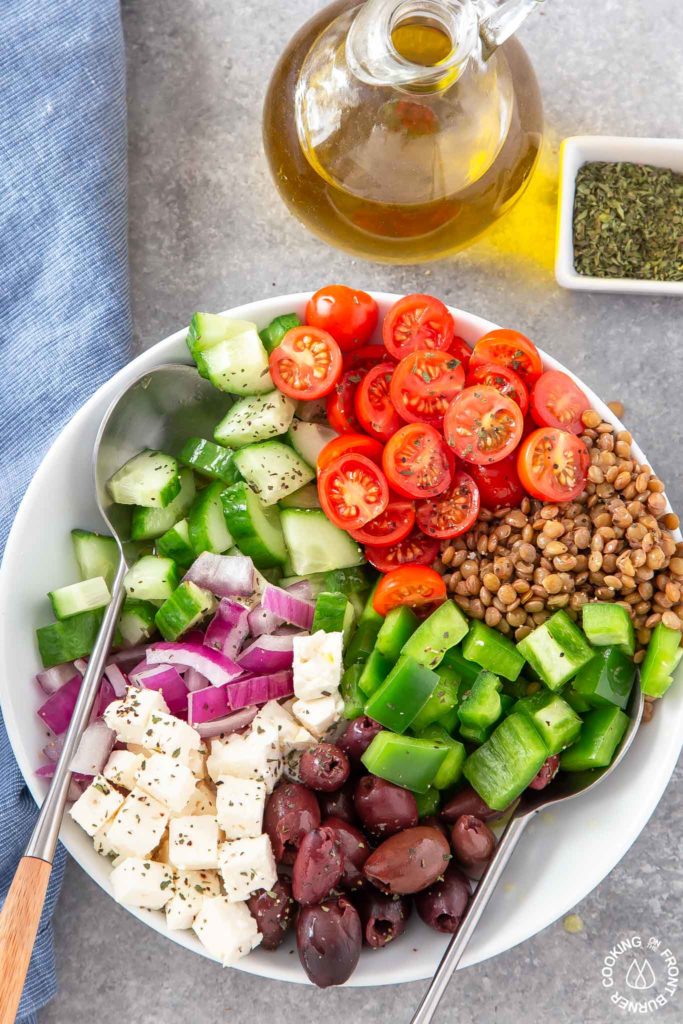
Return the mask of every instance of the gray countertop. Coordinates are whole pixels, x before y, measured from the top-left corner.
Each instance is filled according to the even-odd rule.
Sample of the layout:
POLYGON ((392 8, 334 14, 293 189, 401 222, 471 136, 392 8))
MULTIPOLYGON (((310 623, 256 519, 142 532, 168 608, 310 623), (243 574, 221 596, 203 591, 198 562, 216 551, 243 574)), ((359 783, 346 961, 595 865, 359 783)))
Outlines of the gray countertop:
MULTIPOLYGON (((430 291, 463 308, 520 329, 568 365, 607 400, 620 399, 626 407, 625 419, 666 482, 674 507, 683 508, 681 389, 683 354, 680 300, 562 292, 547 267, 553 232, 552 213, 541 223, 535 252, 518 251, 513 222, 459 258, 413 269, 364 264, 326 248, 290 218, 273 191, 260 146, 260 113, 263 94, 273 63, 293 32, 320 4, 315 0, 155 0, 123 0, 129 64, 131 267, 138 349, 147 347, 187 322, 195 308, 221 309, 260 297, 312 288, 331 281, 399 292, 430 291)), ((41 1024, 171 1024, 318 1021, 336 1024, 359 1018, 407 1023, 424 987, 423 983, 370 990, 308 990, 224 970, 166 941, 133 919, 71 862, 56 917, 60 994, 40 1016, 41 1024)), ((435 1020, 468 1024, 475 1021, 608 1024, 629 1015, 613 1007, 599 981, 603 959, 615 942, 634 933, 656 935, 683 959, 680 840, 683 813, 674 779, 643 834, 612 874, 576 908, 584 930, 570 935, 560 921, 517 948, 456 976, 435 1020)), ((678 0, 549 0, 545 10, 528 21, 521 35, 539 75, 546 108, 552 176, 558 139, 576 133, 679 137, 682 133, 683 60, 683 7, 678 0)), ((662 1023, 683 1020, 683 993, 653 1014, 662 1023)))

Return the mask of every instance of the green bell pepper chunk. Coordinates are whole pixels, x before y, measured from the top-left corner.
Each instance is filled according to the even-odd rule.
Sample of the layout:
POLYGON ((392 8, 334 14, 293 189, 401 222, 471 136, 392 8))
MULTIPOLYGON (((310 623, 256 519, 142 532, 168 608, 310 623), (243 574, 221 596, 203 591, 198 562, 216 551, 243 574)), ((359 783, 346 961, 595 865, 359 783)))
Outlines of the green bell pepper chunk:
POLYGON ((459 741, 453 738, 441 727, 435 724, 428 727, 421 733, 421 737, 435 741, 441 744, 448 750, 448 754, 439 769, 433 781, 433 786, 438 790, 447 789, 460 781, 465 760, 467 755, 464 745, 459 741))
POLYGON ((344 665, 348 666, 359 661, 365 661, 373 650, 379 631, 384 621, 384 617, 375 611, 373 604, 373 598, 377 585, 376 583, 369 595, 359 618, 357 628, 346 649, 344 656, 344 665))
MULTIPOLYGON (((434 691, 422 709, 412 723, 412 728, 418 734, 429 725, 435 722, 441 723, 455 708, 458 702, 458 690, 459 684, 455 672, 451 669, 442 665, 436 670, 439 681, 434 691)), ((457 724, 457 713, 454 723, 457 724)))
POLYGON ((557 691, 570 679, 594 656, 594 652, 579 629, 564 611, 560 610, 543 624, 517 644, 517 648, 548 688, 557 691))
POLYGON ((502 715, 502 707, 500 694, 501 686, 501 681, 498 676, 487 670, 481 670, 471 689, 460 703, 458 709, 458 713, 461 724, 461 731, 463 726, 467 729, 478 731, 493 725, 502 715))
POLYGON ((467 660, 475 662, 479 666, 507 679, 513 681, 517 679, 524 665, 525 659, 510 639, 481 621, 475 620, 471 625, 470 630, 462 645, 462 653, 467 660))
POLYGON ((294 327, 301 325, 301 321, 296 313, 287 313, 274 318, 267 327, 259 332, 259 336, 266 350, 269 355, 280 344, 285 334, 294 327))
POLYGON ((446 652, 462 640, 468 630, 468 622, 461 611, 452 600, 447 600, 421 623, 404 645, 401 653, 414 659, 417 663, 433 669, 440 664, 446 652))
POLYGON ((574 691, 584 697, 590 708, 608 705, 615 705, 622 709, 626 708, 635 677, 636 668, 631 658, 618 646, 600 648, 592 660, 580 669, 573 682, 574 691))
POLYGON ((584 633, 591 644, 597 647, 611 647, 618 646, 625 654, 633 656, 635 649, 635 634, 632 620, 627 610, 621 605, 609 602, 592 602, 584 605, 582 611, 582 624, 584 633))
POLYGON ((620 709, 613 705, 594 709, 586 714, 579 738, 572 746, 563 752, 560 758, 560 769, 566 771, 581 771, 607 767, 611 762, 616 750, 626 731, 629 721, 628 716, 620 709))
POLYGON ((494 810, 504 810, 517 798, 535 777, 548 755, 546 745, 529 719, 524 714, 512 713, 497 726, 489 739, 469 756, 465 762, 463 774, 482 799, 494 810))
POLYGON ((459 720, 457 711, 457 707, 454 707, 436 721, 441 726, 452 736, 457 730, 459 726, 459 720))
POLYGON ((447 667, 453 670, 462 682, 466 684, 468 688, 473 684, 480 671, 480 667, 474 663, 465 659, 459 647, 454 647, 446 652, 440 667, 447 667))
POLYGON ((360 689, 368 698, 379 688, 386 678, 388 673, 392 666, 392 662, 386 658, 375 648, 370 654, 362 670, 358 683, 360 689))
POLYGON ((543 691, 516 702, 514 710, 527 716, 535 727, 546 744, 549 756, 558 753, 575 742, 579 735, 583 721, 567 702, 559 696, 547 691, 543 691))
POLYGON ((512 710, 516 702, 515 698, 501 691, 500 697, 501 705, 501 717, 507 716, 512 710))
POLYGON ((414 792, 425 793, 431 785, 440 767, 446 759, 448 751, 445 745, 432 740, 400 735, 387 731, 383 731, 377 734, 360 759, 370 773, 414 792))
POLYGON ((417 628, 418 620, 412 609, 406 606, 399 606, 390 610, 380 628, 376 642, 376 650, 393 664, 397 660, 404 645, 417 628))
POLYGON ((418 816, 420 820, 438 813, 441 803, 441 795, 435 787, 431 786, 423 793, 414 793, 418 811, 418 816))
POLYGON ((351 720, 364 714, 365 697, 358 685, 362 669, 360 662, 348 667, 343 673, 340 686, 340 692, 345 705, 342 714, 345 719, 351 720))
POLYGON ((659 623, 655 628, 651 637, 641 669, 641 687, 643 694, 654 697, 661 697, 666 692, 673 682, 673 674, 681 660, 683 656, 683 649, 680 645, 682 635, 680 631, 673 630, 659 623))
POLYGON ((439 678, 437 674, 409 657, 402 656, 391 670, 384 682, 366 703, 365 713, 388 729, 398 733, 404 733, 424 706, 438 684, 439 678))

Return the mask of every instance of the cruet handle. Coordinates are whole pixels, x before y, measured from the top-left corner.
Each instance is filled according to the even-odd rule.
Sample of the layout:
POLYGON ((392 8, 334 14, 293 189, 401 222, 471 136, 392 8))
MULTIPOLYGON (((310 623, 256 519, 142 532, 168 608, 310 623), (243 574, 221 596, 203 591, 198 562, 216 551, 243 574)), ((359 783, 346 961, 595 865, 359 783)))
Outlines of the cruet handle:
POLYGON ((480 21, 480 36, 482 41, 483 55, 486 59, 503 43, 518 30, 522 23, 532 11, 540 7, 546 0, 506 0, 501 5, 497 7, 480 21))

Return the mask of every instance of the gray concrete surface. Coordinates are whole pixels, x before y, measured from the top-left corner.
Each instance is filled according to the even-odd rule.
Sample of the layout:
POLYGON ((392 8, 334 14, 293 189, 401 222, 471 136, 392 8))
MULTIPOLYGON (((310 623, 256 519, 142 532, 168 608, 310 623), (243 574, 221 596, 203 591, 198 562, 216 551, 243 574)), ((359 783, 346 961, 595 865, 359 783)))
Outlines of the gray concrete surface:
MULTIPOLYGON (((680 301, 565 293, 556 287, 549 270, 535 259, 515 258, 515 226, 457 259, 423 268, 394 268, 358 263, 323 246, 293 221, 275 196, 262 156, 259 124, 262 96, 274 61, 293 31, 318 5, 317 0, 154 0, 123 0, 130 83, 131 266, 138 348, 146 347, 186 323, 194 308, 223 308, 258 297, 314 287, 331 280, 396 291, 431 290, 462 307, 522 329, 574 369, 605 398, 624 401, 627 421, 667 482, 674 505, 683 506, 680 452, 683 439, 680 393, 683 365, 680 301)), ((187 1024, 313 1022, 336 1024, 352 1020, 408 1022, 423 984, 372 990, 312 991, 225 971, 166 942, 133 920, 71 863, 55 924, 61 993, 41 1016, 41 1024, 187 1024)), ((634 932, 657 934, 683 959, 680 838, 683 815, 675 779, 643 834, 619 866, 578 908, 585 930, 570 936, 560 921, 520 947, 457 976, 435 1020, 442 1022, 609 1024, 629 1016, 611 1005, 600 985, 600 966, 612 943, 634 932)), ((683 9, 677 0, 549 0, 546 10, 526 25, 522 33, 541 80, 551 140, 578 133, 681 136, 683 9)), ((661 1022, 683 1021, 683 993, 653 1016, 661 1022)), ((542 225, 537 250, 545 252, 551 242, 552 224, 542 225)))

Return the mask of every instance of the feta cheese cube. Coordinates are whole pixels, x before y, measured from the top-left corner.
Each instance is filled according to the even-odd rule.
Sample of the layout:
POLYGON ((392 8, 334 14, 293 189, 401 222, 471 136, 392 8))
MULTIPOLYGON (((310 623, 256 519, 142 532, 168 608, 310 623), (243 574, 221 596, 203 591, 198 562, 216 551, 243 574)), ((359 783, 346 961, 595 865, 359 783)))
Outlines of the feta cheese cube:
POLYGON ((224 895, 205 899, 201 909, 195 920, 193 928, 198 937, 210 954, 225 966, 233 964, 248 953, 260 943, 262 937, 245 903, 230 902, 224 895))
POLYGON ((335 694, 330 696, 308 701, 296 700, 292 703, 292 713, 312 734, 318 738, 322 737, 339 719, 344 707, 344 703, 339 694, 335 694))
POLYGON ((192 755, 202 749, 202 740, 198 732, 185 722, 165 712, 155 712, 150 715, 144 735, 145 746, 188 764, 192 755))
POLYGON ((107 857, 111 862, 114 867, 124 859, 112 845, 109 839, 109 832, 112 822, 107 822, 94 834, 93 839, 95 851, 102 856, 107 857))
POLYGON ((152 712, 164 713, 168 712, 168 707, 160 691, 129 686, 125 699, 113 701, 105 710, 104 715, 105 723, 116 733, 119 741, 126 743, 143 744, 149 718, 152 712))
POLYGON ((217 817, 219 825, 228 840, 261 836, 266 794, 266 788, 263 782, 226 776, 221 776, 217 782, 217 817))
POLYGON ((216 817, 209 815, 196 816, 171 819, 169 827, 169 861, 177 868, 185 870, 193 870, 214 869, 218 867, 218 852, 219 830, 216 817))
POLYGON ((274 726, 266 724, 252 728, 244 735, 236 733, 224 740, 214 739, 211 743, 211 752, 207 760, 207 769, 214 782, 223 776, 230 776, 261 781, 265 784, 267 792, 271 793, 282 772, 282 765, 277 731, 274 726))
POLYGON ((286 707, 275 701, 271 701, 263 706, 253 721, 252 728, 260 726, 271 725, 276 728, 281 752, 286 757, 293 751, 308 749, 316 744, 316 740, 291 714, 286 707))
POLYGON ((181 812, 193 794, 196 787, 196 779, 189 767, 165 754, 155 753, 143 759, 137 775, 137 785, 172 811, 181 812))
POLYGON ((337 692, 341 681, 343 644, 341 632, 327 632, 320 630, 310 636, 294 636, 293 641, 293 683, 295 696, 300 700, 309 701, 331 696, 337 692))
POLYGON ((112 750, 108 760, 103 769, 102 774, 113 784, 129 791, 135 788, 136 782, 136 774, 143 760, 143 755, 126 749, 112 750))
POLYGON ((197 779, 202 779, 206 778, 206 756, 204 751, 197 751, 191 750, 188 755, 187 761, 187 765, 193 773, 197 779))
POLYGON ((162 840, 169 818, 168 810, 157 800, 141 789, 135 788, 125 799, 109 829, 108 838, 110 843, 120 854, 131 857, 146 858, 156 849, 162 840))
POLYGON ((168 832, 166 831, 159 845, 152 855, 152 859, 162 863, 169 864, 169 849, 168 832))
POLYGON ((124 796, 102 775, 97 775, 93 781, 70 808, 69 813, 73 820, 83 828, 89 836, 93 836, 110 819, 114 817, 124 801, 124 796))
POLYGON ((226 896, 232 903, 245 900, 258 889, 271 889, 277 879, 277 872, 269 836, 263 834, 255 838, 247 838, 221 843, 219 850, 219 865, 226 896))
POLYGON ((165 905, 165 910, 167 927, 171 930, 188 929, 192 927, 195 918, 201 909, 205 899, 221 895, 220 879, 217 871, 207 871, 177 872, 174 877, 173 896, 165 905))
POLYGON ((172 812, 170 817, 186 817, 198 815, 216 815, 216 797, 212 787, 214 783, 209 783, 205 781, 199 781, 196 786, 187 803, 179 813, 172 812))
POLYGON ((110 879, 114 898, 121 904, 151 909, 160 909, 173 897, 173 875, 168 867, 159 863, 134 857, 127 857, 111 872, 110 879))

